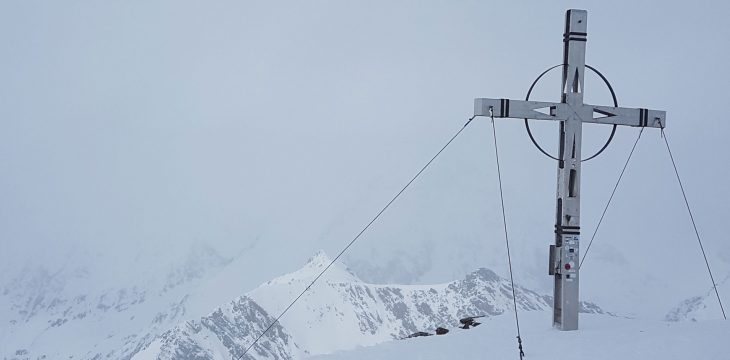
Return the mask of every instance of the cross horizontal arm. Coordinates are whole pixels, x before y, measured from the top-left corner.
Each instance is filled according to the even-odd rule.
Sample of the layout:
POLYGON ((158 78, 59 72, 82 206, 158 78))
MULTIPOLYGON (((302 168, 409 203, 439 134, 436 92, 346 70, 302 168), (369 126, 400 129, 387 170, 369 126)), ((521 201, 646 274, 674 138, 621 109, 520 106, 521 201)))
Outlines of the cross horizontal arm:
POLYGON ((496 118, 524 118, 542 120, 566 120, 569 116, 567 104, 546 102, 527 101, 504 99, 477 98, 475 101, 474 116, 493 116, 496 118), (490 114, 490 107, 492 111, 490 114))
POLYGON ((592 116, 582 119, 583 122, 592 123, 609 124, 624 125, 638 127, 650 127, 661 128, 666 127, 666 112, 658 110, 626 108, 617 107, 585 105, 583 106, 591 108, 592 116))

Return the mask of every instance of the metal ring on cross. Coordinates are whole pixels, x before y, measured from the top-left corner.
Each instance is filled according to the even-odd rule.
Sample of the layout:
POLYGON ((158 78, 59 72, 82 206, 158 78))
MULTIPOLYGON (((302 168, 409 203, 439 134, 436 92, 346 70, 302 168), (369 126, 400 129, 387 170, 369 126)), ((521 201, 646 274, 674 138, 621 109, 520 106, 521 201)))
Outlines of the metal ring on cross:
MULTIPOLYGON (((611 94, 614 105, 614 107, 618 107, 617 97, 611 85, 605 76, 596 69, 586 64, 585 67, 591 70, 601 78, 608 88, 611 94)), ((536 141, 529 127, 529 120, 525 118, 525 124, 527 132, 531 140, 540 152, 552 159, 559 161, 559 159, 546 152, 536 141)), ((581 160, 582 162, 590 160, 601 154, 608 146, 611 142, 617 129, 617 125, 614 124, 610 135, 606 142, 599 151, 587 158, 581 160)), ((533 89, 540 79, 550 71, 556 68, 565 65, 563 64, 559 64, 547 69, 536 78, 528 90, 525 101, 529 101, 530 96, 533 89)))

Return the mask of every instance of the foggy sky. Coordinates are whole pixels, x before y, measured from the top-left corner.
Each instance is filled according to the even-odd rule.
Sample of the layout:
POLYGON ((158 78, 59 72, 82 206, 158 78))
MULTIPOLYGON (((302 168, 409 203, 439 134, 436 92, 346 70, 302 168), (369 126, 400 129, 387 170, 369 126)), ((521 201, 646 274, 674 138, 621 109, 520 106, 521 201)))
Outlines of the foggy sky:
MULTIPOLYGON (((250 285, 292 269, 319 248, 335 255, 472 114, 474 97, 522 98, 535 76, 561 61, 564 13, 567 8, 588 9, 587 63, 601 70, 614 85, 621 106, 667 110, 668 134, 710 260, 721 276, 730 272, 730 246, 725 225, 730 215, 730 154, 726 147, 730 124, 723 112, 729 101, 730 29, 726 2, 638 2, 631 1, 463 2, 158 2, 25 1, 0 3, 0 207, 0 260, 6 270, 37 263, 62 263, 94 253, 112 255, 114 270, 140 254, 177 254, 196 242, 207 243, 231 258, 256 247, 266 258, 250 265, 250 285)), ((490 123, 480 117, 348 254, 348 263, 386 281, 444 282, 482 265, 504 274, 505 264, 490 123), (395 279, 377 272, 388 264, 414 270, 395 279)), ((583 271, 583 293, 594 291, 599 301, 614 270, 629 278, 653 277, 669 290, 681 286, 677 300, 706 290, 709 285, 690 222, 659 132, 647 128, 583 271)), ((547 247, 553 240, 556 165, 531 146, 521 121, 502 119, 497 123, 509 225, 516 250, 515 269, 518 281, 547 289, 547 247)), ((624 127, 604 155, 583 165, 582 218, 584 249, 638 130, 624 127)), ((559 101, 560 79, 556 71, 538 85, 533 100, 559 101)), ((598 149, 610 130, 599 126, 585 127, 584 154, 598 149)), ((609 104, 608 92, 595 77, 586 81, 586 103, 609 104)), ((556 149, 557 125, 534 124, 537 137, 550 149, 556 149)))

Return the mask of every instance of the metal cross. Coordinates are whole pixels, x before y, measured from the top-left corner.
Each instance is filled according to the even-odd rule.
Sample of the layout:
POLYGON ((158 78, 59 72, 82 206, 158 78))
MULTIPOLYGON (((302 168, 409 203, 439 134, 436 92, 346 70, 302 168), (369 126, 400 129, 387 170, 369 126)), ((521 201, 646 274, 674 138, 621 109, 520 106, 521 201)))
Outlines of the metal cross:
POLYGON ((574 330, 578 329, 579 295, 579 270, 580 202, 581 138, 583 123, 591 123, 661 128, 665 126, 666 111, 590 105, 583 102, 585 63, 585 51, 587 36, 587 11, 571 9, 567 11, 564 38, 564 50, 561 103, 480 98, 475 100, 475 116, 491 116, 499 118, 508 118, 550 120, 560 120, 560 140, 558 160, 557 197, 555 235, 555 244, 550 246, 550 269, 549 274, 554 276, 554 293, 553 326, 561 330, 574 330))

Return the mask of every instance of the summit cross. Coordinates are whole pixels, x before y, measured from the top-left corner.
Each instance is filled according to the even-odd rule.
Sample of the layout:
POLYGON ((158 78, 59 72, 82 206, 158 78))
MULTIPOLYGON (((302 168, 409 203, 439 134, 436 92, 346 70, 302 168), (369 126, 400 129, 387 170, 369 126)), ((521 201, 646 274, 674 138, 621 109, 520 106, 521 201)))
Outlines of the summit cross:
POLYGON ((480 98, 475 100, 475 116, 490 116, 494 118, 509 118, 547 120, 556 120, 560 122, 558 163, 555 241, 550 247, 550 259, 549 274, 554 276, 553 326, 561 330, 578 330, 579 296, 579 260, 581 148, 582 123, 590 123, 661 128, 666 126, 666 112, 657 110, 590 105, 583 102, 585 64, 585 52, 587 36, 587 11, 572 9, 566 12, 561 102, 557 103, 546 102, 480 98))

